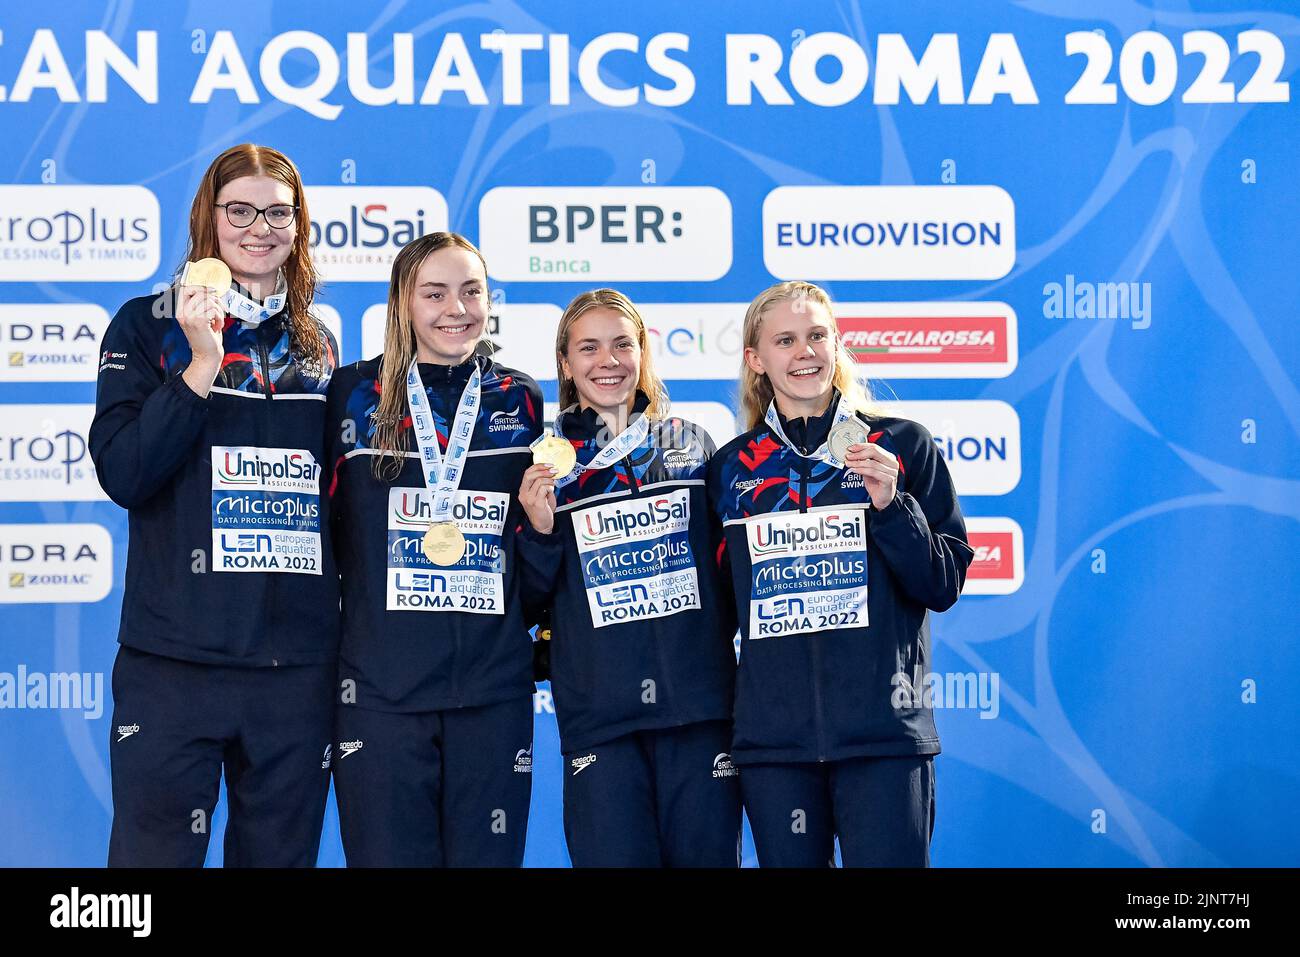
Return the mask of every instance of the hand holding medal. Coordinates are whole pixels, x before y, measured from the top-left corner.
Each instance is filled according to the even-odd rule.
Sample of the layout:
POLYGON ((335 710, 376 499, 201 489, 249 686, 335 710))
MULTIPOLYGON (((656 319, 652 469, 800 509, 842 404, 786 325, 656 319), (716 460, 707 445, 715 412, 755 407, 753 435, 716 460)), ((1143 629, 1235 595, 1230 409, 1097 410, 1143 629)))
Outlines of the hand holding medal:
POLYGON ((208 258, 188 263, 176 290, 176 318, 189 343, 194 362, 211 367, 214 374, 224 356, 223 333, 226 313, 221 297, 230 288, 232 277, 229 268, 219 259, 208 258))
MULTIPOLYGON (((835 454, 845 462, 845 467, 862 477, 873 506, 880 511, 892 503, 897 493, 898 461, 895 456, 878 445, 867 440, 866 429, 861 427, 861 438, 855 437, 843 447, 843 455, 835 454)), ((833 437, 831 447, 835 448, 833 437)), ((860 427, 860 422, 853 420, 860 427)), ((846 436, 839 441, 845 441, 846 436)))
POLYGON ((571 443, 547 430, 531 444, 534 463, 524 474, 520 490, 520 501, 533 528, 541 534, 550 534, 554 527, 554 513, 556 505, 555 491, 557 480, 571 473, 576 466, 576 453, 571 443))

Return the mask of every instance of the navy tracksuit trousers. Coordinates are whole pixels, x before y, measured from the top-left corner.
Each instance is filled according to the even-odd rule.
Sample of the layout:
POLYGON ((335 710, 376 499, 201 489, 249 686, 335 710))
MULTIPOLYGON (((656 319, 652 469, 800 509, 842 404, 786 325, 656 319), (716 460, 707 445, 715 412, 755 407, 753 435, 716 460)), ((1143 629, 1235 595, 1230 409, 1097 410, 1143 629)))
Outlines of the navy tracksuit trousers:
POLYGON ((821 867, 833 865, 835 838, 839 839, 842 864, 846 867, 929 867, 929 846, 934 824, 934 765, 932 755, 849 759, 835 762, 744 765, 740 778, 760 867, 821 867))
POLYGON ((707 721, 669 729, 635 732, 591 748, 564 754, 564 830, 571 862, 576 867, 738 867, 741 818, 739 776, 730 759, 731 722, 707 721))
POLYGON ((224 768, 229 814, 224 843, 224 866, 315 867, 329 784, 329 759, 336 666, 305 665, 263 668, 242 668, 191 663, 138 651, 120 646, 112 676, 114 703, 110 742, 114 812, 108 866, 147 867, 201 867, 204 862, 224 768))
POLYGON ((531 794, 533 713, 532 695, 489 705, 429 712, 399 713, 363 709, 352 704, 337 707, 334 773, 342 841, 349 867, 517 867, 522 864, 531 794))

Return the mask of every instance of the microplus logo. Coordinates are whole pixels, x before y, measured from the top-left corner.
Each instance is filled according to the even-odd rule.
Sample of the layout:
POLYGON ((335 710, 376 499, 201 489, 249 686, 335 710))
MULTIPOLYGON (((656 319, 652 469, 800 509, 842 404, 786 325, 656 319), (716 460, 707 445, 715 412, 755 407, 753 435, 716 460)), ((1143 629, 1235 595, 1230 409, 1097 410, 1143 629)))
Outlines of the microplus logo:
POLYGON ((82 710, 85 720, 96 720, 102 716, 104 703, 104 673, 28 672, 26 664, 20 664, 14 673, 0 671, 0 709, 27 709, 82 710))
POLYGON ((130 928, 134 937, 148 937, 151 932, 151 894, 82 894, 77 886, 73 886, 68 894, 56 894, 51 899, 50 927, 55 928, 130 928))
POLYGON ((45 281, 141 281, 150 278, 160 266, 160 209, 156 196, 146 187, 102 185, 90 186, 0 186, 0 281, 40 282, 45 281))
POLYGON ((96 478, 94 466, 89 456, 86 438, 94 413, 94 405, 88 403, 46 405, 0 404, 0 501, 94 501, 107 499, 96 478))

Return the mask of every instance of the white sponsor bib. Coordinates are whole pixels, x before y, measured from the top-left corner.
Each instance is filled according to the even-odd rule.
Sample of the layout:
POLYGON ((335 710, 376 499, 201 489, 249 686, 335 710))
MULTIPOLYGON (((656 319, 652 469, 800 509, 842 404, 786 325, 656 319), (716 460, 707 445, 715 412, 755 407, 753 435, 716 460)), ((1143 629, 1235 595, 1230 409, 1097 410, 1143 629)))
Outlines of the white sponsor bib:
POLYGON ((386 610, 437 611, 456 611, 493 615, 504 615, 503 561, 502 538, 509 507, 509 494, 458 489, 452 498, 450 517, 466 540, 465 552, 457 562, 448 566, 433 565, 424 554, 421 543, 434 513, 434 492, 426 488, 395 487, 390 489, 388 512, 386 610))
POLYGON ((283 572, 322 575, 319 484, 320 468, 310 450, 248 447, 211 447, 213 571, 224 572, 283 572))
POLYGON ((868 626, 867 588, 866 513, 859 505, 828 507, 807 512, 776 512, 755 516, 745 521, 752 575, 748 634, 751 639, 818 632, 843 627, 855 628, 868 626))
POLYGON ((572 518, 593 627, 599 628, 623 622, 661 617, 700 607, 698 578, 689 540, 690 505, 689 490, 681 489, 643 497, 621 499, 573 511, 572 518))

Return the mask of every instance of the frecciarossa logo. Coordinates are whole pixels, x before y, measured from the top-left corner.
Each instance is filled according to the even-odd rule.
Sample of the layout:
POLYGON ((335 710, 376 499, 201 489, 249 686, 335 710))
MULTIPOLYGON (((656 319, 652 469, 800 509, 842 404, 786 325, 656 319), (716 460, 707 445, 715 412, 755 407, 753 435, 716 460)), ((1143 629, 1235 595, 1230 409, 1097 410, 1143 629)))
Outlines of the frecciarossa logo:
POLYGON ((686 522, 690 519, 685 501, 660 498, 610 512, 590 511, 584 514, 578 531, 586 545, 600 545, 630 536, 640 531, 675 522, 686 522))
POLYGON ((788 522, 781 523, 778 517, 756 522, 753 530, 752 549, 755 556, 768 556, 782 554, 794 554, 812 546, 832 544, 844 540, 859 540, 863 535, 863 516, 861 512, 843 514, 830 514, 819 516, 814 524, 803 526, 794 525, 788 522))

